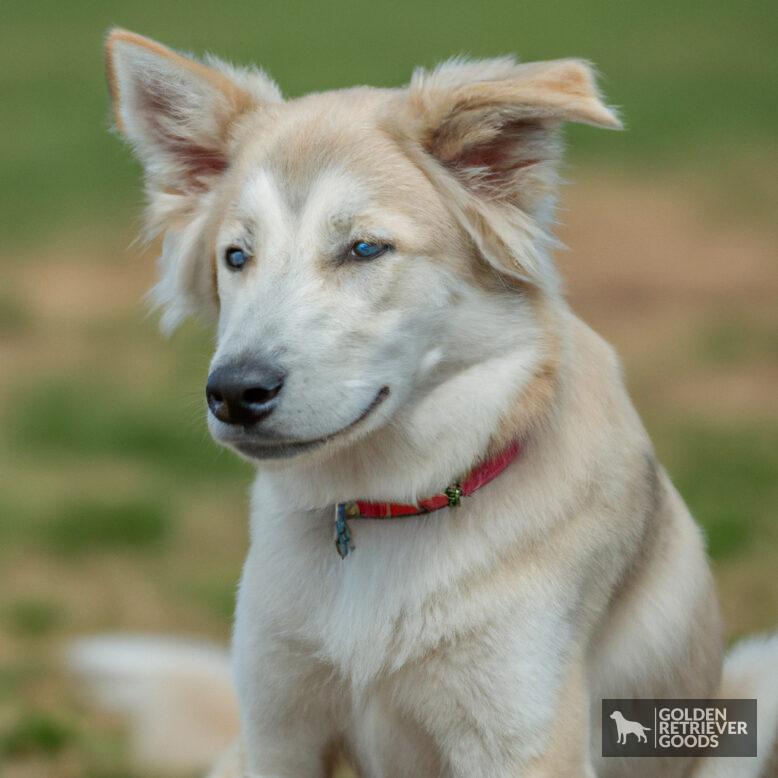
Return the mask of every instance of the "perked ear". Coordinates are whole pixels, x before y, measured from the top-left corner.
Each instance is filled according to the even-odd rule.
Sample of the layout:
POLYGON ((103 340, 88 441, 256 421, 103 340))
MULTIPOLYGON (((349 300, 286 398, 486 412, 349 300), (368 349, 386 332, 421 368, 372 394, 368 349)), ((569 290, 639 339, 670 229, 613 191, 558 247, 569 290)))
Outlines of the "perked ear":
POLYGON ((497 194, 510 194, 510 177, 518 171, 549 160, 557 150, 554 144, 545 145, 551 132, 565 122, 578 122, 611 129, 621 129, 621 124, 614 111, 603 104, 596 86, 592 67, 584 61, 572 59, 516 65, 510 58, 481 62, 450 61, 430 73, 416 72, 410 86, 411 103, 421 118, 422 143, 426 150, 465 181, 497 194))
POLYGON ((400 113, 403 134, 423 155, 419 161, 433 181, 445 189, 446 201, 453 204, 478 247, 500 271, 528 280, 537 280, 541 252, 537 243, 550 242, 545 231, 552 215, 557 185, 557 168, 562 148, 559 130, 564 122, 578 122, 611 129, 622 128, 616 113, 602 102, 590 64, 574 59, 518 64, 510 57, 484 61, 451 60, 430 71, 415 71, 406 98, 406 111, 400 113))
POLYGON ((116 28, 109 33, 106 44, 106 68, 113 99, 116 127, 129 140, 145 168, 149 206, 146 215, 146 238, 165 233, 159 265, 161 277, 150 295, 156 306, 163 309, 162 326, 168 333, 190 314, 217 310, 211 263, 204 261, 211 249, 204 243, 209 198, 215 184, 230 164, 232 136, 241 116, 283 100, 277 87, 261 70, 237 69, 212 57, 203 62, 184 56, 150 39, 116 28))
POLYGON ((116 127, 131 143, 144 166, 151 185, 169 192, 188 193, 207 189, 215 176, 224 171, 228 164, 228 145, 231 128, 238 117, 266 102, 279 102, 281 97, 275 84, 260 71, 240 71, 211 58, 206 64, 177 53, 150 39, 121 29, 114 29, 109 33, 106 44, 106 69, 113 99, 116 127))

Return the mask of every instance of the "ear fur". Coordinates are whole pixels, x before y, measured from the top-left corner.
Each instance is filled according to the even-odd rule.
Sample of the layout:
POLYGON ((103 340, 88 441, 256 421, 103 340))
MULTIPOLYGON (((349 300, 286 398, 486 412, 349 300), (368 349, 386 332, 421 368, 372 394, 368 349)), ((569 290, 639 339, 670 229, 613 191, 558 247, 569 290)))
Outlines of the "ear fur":
POLYGON ((207 190, 211 178, 224 171, 228 163, 228 145, 230 129, 239 116, 265 102, 280 101, 280 95, 272 81, 258 71, 240 71, 213 58, 206 64, 184 56, 148 38, 120 29, 114 29, 109 33, 106 43, 106 68, 113 101, 116 127, 131 143, 144 166, 150 184, 183 192, 207 190))
POLYGON ((156 305, 163 308, 162 328, 169 331, 192 312, 213 309, 215 297, 205 236, 213 188, 230 163, 232 133, 242 115, 283 100, 276 84, 260 70, 238 69, 210 56, 203 62, 185 56, 147 38, 121 29, 112 29, 106 40, 106 67, 117 129, 132 145, 145 170, 149 205, 146 221, 147 239, 164 232, 159 281, 151 295, 156 305))
POLYGON ((578 122, 611 129, 622 127, 616 113, 603 103, 596 86, 593 68, 586 62, 573 59, 521 64, 508 57, 478 62, 456 59, 443 64, 432 71, 415 71, 405 99, 404 110, 398 111, 399 130, 410 153, 443 193, 482 255, 501 273, 548 287, 556 283, 545 249, 553 242, 546 231, 554 212, 558 162, 563 152, 559 130, 564 122, 578 122))

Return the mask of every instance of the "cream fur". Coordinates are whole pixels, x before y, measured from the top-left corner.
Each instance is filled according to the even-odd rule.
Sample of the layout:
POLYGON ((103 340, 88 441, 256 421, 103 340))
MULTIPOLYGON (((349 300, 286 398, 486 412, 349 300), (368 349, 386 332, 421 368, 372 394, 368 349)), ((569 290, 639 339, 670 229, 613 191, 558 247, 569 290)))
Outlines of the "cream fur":
POLYGON ((398 90, 352 89, 283 102, 266 75, 203 65, 121 30, 109 37, 108 51, 120 127, 146 165, 152 231, 166 233, 157 295, 169 327, 191 312, 208 312, 218 319, 214 366, 236 359, 280 358, 288 374, 281 403, 256 434, 208 420, 214 438, 260 460, 252 497, 251 543, 240 587, 233 646, 243 741, 214 776, 325 776, 333 748, 343 748, 365 777, 682 776, 692 767, 682 760, 600 760, 597 707, 602 696, 714 696, 720 683, 720 626, 701 534, 660 466, 628 397, 614 351, 573 315, 562 298, 550 253, 561 123, 575 121, 616 128, 619 120, 601 101, 590 66, 578 60, 516 65, 512 59, 449 62, 398 90), (334 503, 357 497, 409 501, 437 491, 504 439, 520 438, 524 453, 505 473, 453 511, 393 522, 353 521, 356 552, 341 562, 332 544, 334 503), (394 250, 370 264, 342 260, 342 247, 365 237, 393 244, 394 250), (221 259, 229 245, 239 245, 253 257, 242 273, 231 272, 221 259), (389 398, 357 426, 349 428, 382 386, 390 387, 389 398), (329 440, 288 458, 287 441, 329 440))

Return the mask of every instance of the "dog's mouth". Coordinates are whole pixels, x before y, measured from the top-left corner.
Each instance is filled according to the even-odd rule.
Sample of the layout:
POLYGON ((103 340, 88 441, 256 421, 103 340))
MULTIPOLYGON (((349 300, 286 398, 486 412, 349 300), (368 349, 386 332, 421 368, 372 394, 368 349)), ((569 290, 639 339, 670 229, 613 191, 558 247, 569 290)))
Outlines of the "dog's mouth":
POLYGON ((264 437, 250 430, 244 430, 239 436, 231 437, 221 437, 219 441, 230 446, 246 457, 259 460, 290 458, 302 453, 318 448, 352 431, 368 418, 384 401, 390 394, 389 386, 383 386, 370 403, 354 420, 345 426, 333 432, 314 439, 300 440, 264 437))

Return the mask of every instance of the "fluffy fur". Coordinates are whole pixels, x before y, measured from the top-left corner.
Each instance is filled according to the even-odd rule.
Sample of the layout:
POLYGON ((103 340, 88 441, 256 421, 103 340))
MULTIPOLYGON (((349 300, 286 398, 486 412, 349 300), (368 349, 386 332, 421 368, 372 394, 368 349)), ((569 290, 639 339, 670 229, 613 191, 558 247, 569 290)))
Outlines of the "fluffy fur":
MULTIPOLYGON (((283 101, 265 74, 192 61, 134 34, 115 30, 108 39, 108 60, 118 125, 146 166, 151 231, 165 233, 157 298, 168 328, 193 311, 216 317, 218 340, 212 366, 276 359, 288 374, 278 406, 256 429, 246 430, 208 419, 213 437, 259 464, 252 498, 252 540, 240 588, 233 647, 242 736, 214 776, 325 776, 336 748, 346 752, 364 778, 403 776, 460 778, 534 776, 683 776, 696 767, 687 760, 604 760, 599 757, 599 701, 604 697, 710 697, 720 689, 721 641, 718 610, 701 534, 660 465, 625 391, 615 353, 566 307, 550 254, 561 123, 572 121, 617 129, 617 115, 602 102, 589 64, 576 60, 517 65, 511 58, 479 62, 453 60, 429 72, 417 72, 406 89, 359 88, 283 101), (437 491, 484 456, 517 437, 524 453, 505 473, 453 511, 393 522, 353 521, 356 551, 342 562, 332 547, 334 503, 356 497, 410 501, 437 491), (364 239, 385 242, 394 249, 372 263, 348 260, 347 246, 364 239), (230 272, 222 258, 228 246, 240 246, 251 258, 244 272, 230 272), (364 419, 362 415, 382 387, 390 392, 364 419)), ((733 678, 777 659, 774 641, 733 660, 733 678)), ((767 775, 771 733, 741 775, 767 775)), ((754 688, 762 710, 774 711, 776 694, 766 684, 754 688)))

